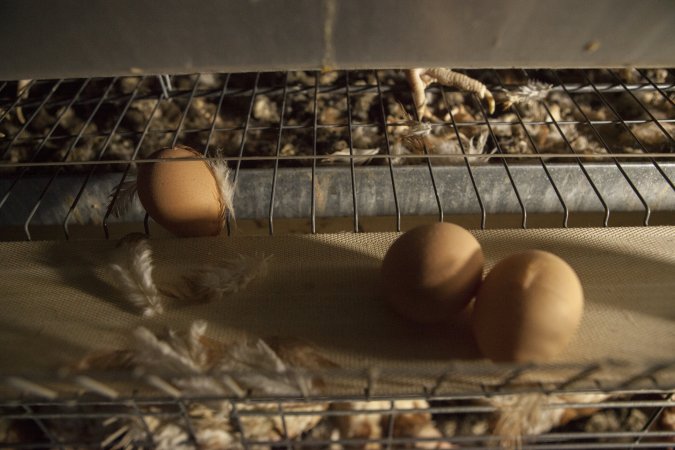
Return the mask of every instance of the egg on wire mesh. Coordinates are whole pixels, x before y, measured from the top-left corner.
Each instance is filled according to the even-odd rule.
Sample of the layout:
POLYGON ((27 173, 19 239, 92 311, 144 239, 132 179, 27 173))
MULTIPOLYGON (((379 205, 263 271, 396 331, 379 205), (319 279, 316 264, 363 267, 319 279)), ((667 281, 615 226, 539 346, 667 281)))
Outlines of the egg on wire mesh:
POLYGON ((478 291, 472 315, 472 329, 478 345, 483 354, 494 361, 527 363, 549 361, 563 351, 573 337, 581 321, 584 301, 582 285, 574 269, 556 254, 538 250, 531 250, 512 255, 502 260, 489 272, 478 291))
POLYGON ((118 216, 124 214, 137 194, 142 205, 152 219, 173 234, 180 237, 214 236, 219 234, 223 229, 227 215, 234 217, 233 201, 234 189, 227 164, 222 161, 208 160, 200 153, 186 146, 177 146, 159 150, 150 155, 148 159, 168 160, 140 164, 136 180, 124 183, 120 186, 117 202, 111 206, 111 211, 118 216))
POLYGON ((447 223, 435 223, 414 228, 400 236, 387 251, 381 269, 381 282, 385 298, 395 311, 404 317, 419 323, 441 322, 464 309, 474 296, 482 278, 484 258, 480 244, 468 231, 458 225, 447 223))

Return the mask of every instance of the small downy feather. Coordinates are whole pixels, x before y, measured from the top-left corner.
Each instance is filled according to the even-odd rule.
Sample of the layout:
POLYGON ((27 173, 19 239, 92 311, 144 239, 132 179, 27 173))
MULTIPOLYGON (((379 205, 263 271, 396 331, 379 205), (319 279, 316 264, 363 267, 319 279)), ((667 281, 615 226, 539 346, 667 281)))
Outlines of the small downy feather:
POLYGON ((171 372, 186 373, 203 373, 208 367, 208 362, 201 342, 206 330, 206 323, 202 321, 195 321, 191 326, 188 336, 186 338, 170 330, 168 338, 164 339, 159 338, 145 327, 140 327, 134 331, 136 361, 146 368, 153 368, 171 372))
POLYGON ((216 160, 209 163, 219 188, 220 194, 221 209, 222 219, 224 220, 228 213, 232 219, 235 219, 235 213, 233 203, 235 190, 235 186, 231 179, 231 172, 226 162, 221 160, 216 160))
POLYGON ((215 301, 220 300, 225 296, 244 290, 255 278, 266 275, 268 264, 271 256, 259 255, 249 256, 239 255, 235 258, 227 259, 218 266, 207 266, 186 277, 185 280, 188 286, 190 296, 199 301, 215 301))
POLYGON ((486 146, 489 134, 487 130, 479 135, 477 140, 475 136, 470 139, 469 143, 469 147, 467 150, 467 154, 480 154, 484 153, 485 147, 486 146))
POLYGON ((137 184, 135 179, 133 179, 122 182, 119 188, 119 194, 115 200, 115 189, 109 196, 111 202, 115 202, 108 207, 113 215, 113 216, 118 218, 124 216, 131 207, 134 201, 137 197, 137 184))
POLYGON ((229 347, 225 356, 220 362, 217 370, 227 373, 237 373, 236 382, 244 388, 255 389, 270 395, 291 395, 299 393, 297 382, 288 370, 288 366, 281 359, 262 339, 247 342, 239 342, 229 347))
MULTIPOLYGON (((593 411, 593 407, 607 398, 607 394, 587 393, 575 394, 547 395, 540 393, 524 393, 511 395, 495 396, 490 398, 488 403, 497 408, 497 418, 494 428, 494 433, 502 448, 517 449, 522 448, 522 436, 543 434, 564 423, 567 410, 563 407, 553 407, 567 403, 589 403, 588 410, 593 411)), ((575 417, 579 417, 581 410, 575 410, 575 417)))
MULTIPOLYGON (((349 148, 333 152, 329 155, 330 157, 322 159, 320 163, 326 165, 343 164, 349 164, 351 156, 349 148)), ((359 149, 353 148, 353 160, 355 165, 363 165, 367 163, 373 158, 369 157, 379 153, 379 148, 369 149, 359 149)))
POLYGON ((135 363, 146 371, 153 373, 169 374, 169 381, 185 393, 215 395, 223 395, 225 391, 223 380, 228 377, 243 389, 256 389, 268 394, 298 394, 297 380, 289 370, 290 366, 263 339, 247 340, 240 340, 228 343, 222 343, 205 337, 206 323, 202 321, 194 321, 188 333, 178 333, 171 330, 166 337, 159 337, 146 328, 140 327, 134 333, 135 340, 134 357, 135 363))
POLYGON ((545 99, 553 86, 549 84, 533 80, 529 80, 527 84, 523 85, 512 91, 509 91, 503 88, 502 93, 506 95, 506 99, 502 103, 507 110, 516 104, 531 104, 545 99))
POLYGON ((548 423, 554 420, 548 417, 551 411, 545 411, 546 397, 544 394, 532 393, 499 397, 500 401, 494 400, 491 402, 498 407, 499 412, 494 432, 502 448, 515 449, 520 449, 522 446, 522 435, 541 433, 540 427, 542 423, 548 423), (549 413, 544 418, 544 412, 549 413))
MULTIPOLYGON (((229 379, 244 389, 254 389, 268 395, 297 395, 298 390, 295 379, 289 369, 303 369, 291 361, 301 362, 293 356, 290 362, 284 358, 301 350, 298 343, 284 350, 276 350, 284 343, 278 342, 271 346, 261 339, 220 342, 205 336, 207 324, 202 321, 195 321, 187 332, 181 333, 172 331, 160 336, 141 326, 134 333, 136 342, 132 352, 135 367, 147 374, 156 373, 187 396, 194 395, 222 396, 230 393, 225 388, 225 378, 229 379)), ((137 418, 120 417, 107 421, 106 425, 114 427, 105 442, 112 448, 130 449, 140 442, 145 442, 145 430, 150 429, 154 445, 158 448, 193 448, 183 446, 188 436, 182 420, 171 417, 165 419, 152 414, 145 414, 137 418)), ((210 449, 239 449, 242 436, 231 421, 230 402, 209 401, 192 404, 188 412, 193 428, 193 432, 199 448, 210 449)), ((298 409, 304 411, 317 411, 317 415, 287 416, 284 423, 277 415, 267 418, 254 415, 239 418, 239 423, 247 432, 248 438, 273 441, 280 440, 286 431, 290 438, 300 435, 315 426, 321 419, 319 412, 327 409, 328 405, 324 403, 300 403, 298 409)), ((260 403, 242 407, 249 410, 277 411, 277 403, 260 403)), ((283 406, 292 412, 294 405, 288 404, 283 406)), ((150 413, 160 411, 151 406, 150 413)))
POLYGON ((213 362, 209 359, 208 350, 204 344, 204 334, 206 330, 206 323, 202 321, 194 321, 187 336, 170 330, 166 338, 159 338, 149 330, 143 327, 136 329, 134 333, 135 340, 134 357, 137 366, 151 372, 170 375, 170 382, 186 395, 223 395, 227 392, 210 371, 213 362))
POLYGON ((390 162, 394 165, 404 165, 407 161, 407 156, 413 154, 408 148, 405 143, 401 141, 402 142, 395 142, 390 146, 390 150, 392 157, 390 162))
POLYGON ((162 297, 152 277, 153 268, 152 251, 145 235, 136 233, 127 236, 120 241, 112 262, 109 267, 117 286, 131 303, 141 309, 144 317, 152 317, 163 312, 162 297))
MULTIPOLYGON (((451 155, 481 155, 486 153, 486 146, 489 135, 489 132, 484 132, 479 135, 475 136, 470 139, 460 134, 461 143, 456 138, 447 136, 439 137, 431 135, 423 137, 419 136, 409 136, 403 141, 403 145, 398 147, 402 147, 408 153, 403 153, 401 148, 391 146, 399 154, 423 154, 428 153, 434 155, 448 155, 448 158, 434 158, 432 163, 440 165, 455 165, 463 163, 463 157, 454 157, 451 155)), ((484 162, 489 158, 487 157, 472 158, 469 163, 484 162)), ((400 163, 402 158, 395 158, 394 163, 400 163)))

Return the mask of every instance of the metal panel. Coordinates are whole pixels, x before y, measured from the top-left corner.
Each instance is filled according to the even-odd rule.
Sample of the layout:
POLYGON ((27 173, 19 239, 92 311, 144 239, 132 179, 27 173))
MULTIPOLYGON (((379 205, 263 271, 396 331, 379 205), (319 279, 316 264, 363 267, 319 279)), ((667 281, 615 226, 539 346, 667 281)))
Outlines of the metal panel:
POLYGON ((580 0, 550 1, 522 0, 494 1, 428 0, 415 2, 379 0, 276 0, 234 1, 202 0, 195 2, 139 0, 92 1, 62 0, 46 2, 34 0, 5 0, 0 7, 0 56, 0 79, 75 77, 140 73, 156 74, 219 71, 239 72, 256 70, 444 66, 459 68, 540 67, 571 67, 672 66, 675 44, 671 34, 675 18, 675 3, 670 0, 602 0, 591 2, 580 0))
MULTIPOLYGON (((280 168, 277 173, 274 200, 270 198, 273 180, 273 169, 250 169, 240 171, 235 201, 237 217, 241 219, 259 219, 268 215, 272 200, 274 218, 311 218, 312 174, 310 168, 280 168)), ((352 185, 349 167, 323 168, 316 169, 315 178, 316 217, 347 217, 353 215, 352 185)), ((400 213, 407 216, 437 214, 438 208, 426 166, 409 166, 396 169, 400 213)), ((355 168, 356 189, 358 193, 359 211, 363 216, 388 216, 396 213, 388 168, 384 167, 355 168)), ((438 191, 445 214, 478 214, 480 210, 466 168, 462 166, 433 167, 438 191)), ((562 213, 562 207, 540 165, 511 165, 511 172, 529 213, 562 213)), ((513 193, 513 189, 502 165, 473 166, 483 204, 488 214, 520 213, 521 209, 513 193)), ((558 164, 549 168, 571 213, 601 212, 604 208, 577 164, 558 164)), ((587 164, 586 168, 612 212, 643 211, 643 207, 617 168, 611 164, 587 164)), ((72 222, 76 224, 100 224, 107 209, 109 196, 117 186, 122 174, 99 174, 90 180, 73 215, 72 222)), ((39 210, 30 222, 34 225, 59 225, 70 208, 70 201, 83 183, 86 175, 70 175, 56 178, 48 194, 41 201, 39 210)), ((0 210, 0 226, 23 225, 50 176, 24 178, 16 184, 6 206, 0 210)), ((639 163, 623 163, 623 167, 636 179, 641 181, 640 192, 646 199, 652 211, 675 211, 675 194, 653 166, 639 163)), ((123 223, 143 221, 144 213, 139 206, 122 218, 123 223)), ((12 179, 0 179, 0 193, 9 190, 12 179)), ((675 163, 661 163, 666 173, 675 173, 675 163)))

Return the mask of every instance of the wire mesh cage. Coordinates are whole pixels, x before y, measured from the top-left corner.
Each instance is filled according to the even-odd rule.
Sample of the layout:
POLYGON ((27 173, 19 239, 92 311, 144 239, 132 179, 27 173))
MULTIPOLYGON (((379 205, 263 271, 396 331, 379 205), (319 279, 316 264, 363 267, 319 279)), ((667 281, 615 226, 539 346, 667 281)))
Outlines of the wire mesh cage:
MULTIPOLYGON (((222 158, 232 165, 237 190, 235 200, 239 219, 266 219, 271 233, 276 219, 301 219, 309 232, 317 232, 317 218, 352 216, 350 229, 363 230, 361 218, 392 216, 385 229, 401 229, 402 216, 480 216, 478 225, 485 229, 491 214, 521 216, 510 223, 526 227, 538 224, 536 215, 549 217, 540 223, 564 227, 585 223, 608 226, 613 214, 632 213, 634 219, 613 224, 668 224, 675 199, 672 194, 672 75, 667 71, 629 71, 570 71, 488 71, 482 75, 503 102, 516 104, 491 119, 476 95, 448 91, 443 88, 430 89, 429 121, 425 130, 410 130, 414 110, 408 86, 392 71, 319 74, 306 73, 178 76, 171 83, 148 77, 46 81, 23 85, 4 83, 3 154, 6 161, 1 214, 3 225, 21 227, 30 239, 32 226, 61 225, 68 236, 70 225, 102 225, 106 237, 117 220, 112 215, 121 185, 154 150, 183 143, 211 158, 222 158), (601 219, 573 221, 594 214, 601 219), (113 201, 108 210, 108 196, 112 191, 113 201)), ((142 220, 138 207, 122 219, 126 222, 142 220)))
MULTIPOLYGON (((3 6, 0 80, 0 254, 5 272, 0 289, 0 448, 150 448, 263 449, 292 448, 671 448, 674 444, 675 380, 672 293, 673 253, 675 85, 669 29, 674 10, 668 1, 528 2, 369 2, 288 0, 283 2, 108 2, 63 0, 41 4, 10 0, 3 6), (561 358, 545 364, 495 364, 483 359, 468 325, 470 309, 440 326, 416 326, 393 314, 381 300, 376 286, 382 259, 401 231, 438 220, 463 224, 483 246, 486 272, 508 255, 526 248, 544 249, 563 257, 579 273, 586 297, 583 325, 561 358), (222 236, 177 239, 143 198, 142 172, 158 162, 155 151, 165 146, 187 152, 190 160, 208 161, 198 181, 215 179, 222 236), (455 67, 530 67, 522 70, 408 69, 448 65, 455 67)), ((190 204, 209 197, 203 190, 184 195, 190 204)))
MULTIPOLYGON (((130 76, 0 82, 0 225, 9 275, 3 283, 3 379, 0 409, 0 448, 487 448, 497 446, 550 449, 595 448, 672 448, 675 444, 675 363, 672 356, 672 227, 618 229, 613 226, 674 224, 675 75, 669 69, 525 69, 521 70, 471 70, 464 73, 485 84, 496 99, 496 112, 477 94, 436 85, 427 88, 425 111, 420 110, 403 72, 391 70, 130 76), (580 362, 545 365, 498 365, 472 360, 439 358, 438 334, 377 330, 379 309, 359 310, 369 291, 359 295, 396 233, 427 221, 455 221, 473 229, 494 259, 522 246, 552 246, 584 268, 592 295, 602 299, 594 317, 577 348, 580 362), (108 240, 131 232, 151 234, 159 281, 158 296, 177 297, 169 280, 182 278, 181 267, 197 267, 194 253, 212 264, 216 253, 271 253, 269 287, 246 290, 242 302, 199 309, 193 314, 178 306, 167 321, 186 333, 159 334, 157 319, 148 326, 113 300, 96 306, 93 299, 114 297, 97 258, 112 249, 108 240), (225 232, 231 239, 174 240, 149 218, 139 203, 124 197, 127 185, 158 148, 188 145, 210 160, 225 162, 233 173, 235 219, 229 216, 225 232), (236 339, 221 329, 207 337, 204 324, 191 319, 237 316, 224 327, 261 333, 269 327, 309 330, 310 341, 324 334, 355 334, 351 346, 323 353, 306 344, 236 339), (301 292, 328 312, 322 321, 308 306, 276 305, 301 292), (380 352, 394 345, 405 349, 399 355, 349 356, 362 346, 380 352), (311 233, 368 230, 367 237, 333 235, 292 237, 289 232, 311 233), (606 286, 630 279, 644 291, 616 292, 606 286), (111 350, 131 328, 135 330, 133 348, 111 350), (298 327, 273 323, 300 314, 298 327), (641 299, 639 315, 629 314, 634 299, 641 299), (246 234, 275 233, 274 242, 246 234), (591 352, 583 346, 598 341, 606 342, 591 352), (413 358, 425 346, 432 356, 413 358), (266 320, 251 316, 268 308, 266 320), (591 226, 589 233, 564 229, 591 226), (345 306, 330 310, 331 299, 345 306), (44 350, 55 341, 62 349, 44 350), (68 276, 58 266, 73 266, 68 276), (325 271, 340 274, 331 281, 325 271)), ((242 290, 267 262, 264 256, 236 283, 242 290)))

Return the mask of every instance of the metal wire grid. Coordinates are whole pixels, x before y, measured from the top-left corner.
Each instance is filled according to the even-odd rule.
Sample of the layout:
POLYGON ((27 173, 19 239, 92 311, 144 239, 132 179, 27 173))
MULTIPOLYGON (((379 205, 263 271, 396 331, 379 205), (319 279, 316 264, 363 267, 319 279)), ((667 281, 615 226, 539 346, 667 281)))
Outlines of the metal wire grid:
MULTIPOLYGON (((377 397, 378 407, 366 410, 355 402, 365 401, 363 397, 297 399, 286 400, 272 399, 249 400, 245 401, 221 398, 169 398, 139 399, 134 397, 110 399, 86 397, 57 401, 23 400, 19 402, 0 404, 1 419, 34 425, 31 443, 0 443, 0 448, 102 448, 115 443, 115 422, 121 429, 120 422, 134 418, 145 431, 143 438, 135 440, 136 448, 157 448, 147 421, 153 419, 169 421, 184 429, 187 438, 185 444, 197 446, 193 422, 188 411, 191 404, 213 401, 229 402, 232 419, 239 434, 239 442, 243 448, 327 448, 331 445, 341 445, 345 448, 362 448, 365 444, 378 445, 382 448, 408 448, 427 443, 449 442, 465 449, 493 448, 496 437, 491 435, 458 435, 443 437, 403 437, 394 435, 394 423, 403 414, 431 414, 438 423, 448 416, 458 420, 468 416, 488 420, 497 409, 488 403, 480 403, 481 397, 458 396, 427 398, 429 407, 400 406, 401 397, 377 397), (304 417, 315 417, 325 421, 363 414, 382 418, 385 424, 382 436, 367 438, 343 438, 333 439, 312 437, 296 438, 289 437, 286 424, 291 420, 304 417), (75 421, 83 430, 86 422, 101 424, 100 435, 76 440, 63 440, 56 437, 54 432, 59 422, 75 421), (278 441, 257 439, 247 432, 246 418, 277 419, 282 425, 278 441), (329 408, 330 403, 339 403, 343 406, 339 409, 329 408), (318 404, 325 405, 325 409, 311 408, 318 404), (100 436, 107 436, 103 443, 100 436)), ((539 449, 672 448, 675 431, 658 431, 655 426, 666 408, 672 408, 672 392, 622 391, 621 395, 628 399, 614 399, 592 404, 599 410, 612 410, 624 413, 620 431, 586 431, 554 430, 545 434, 523 436, 523 448, 539 449), (644 418, 639 427, 626 431, 629 414, 631 410, 640 410, 644 418)), ((590 404, 569 401, 551 405, 546 408, 573 410, 588 408, 590 404)))
MULTIPOLYGON (((227 385, 230 396, 185 396, 169 382, 170 376, 137 372, 132 375, 109 373, 75 374, 61 373, 58 379, 7 377, 4 384, 13 392, 0 406, 0 419, 32 422, 48 430, 58 422, 93 420, 100 426, 112 419, 137 418, 142 425, 151 417, 166 419, 181 425, 194 440, 194 428, 188 413, 190 405, 226 401, 230 403, 232 421, 241 418, 279 418, 283 423, 290 418, 317 416, 325 420, 331 420, 338 416, 355 416, 364 414, 362 405, 343 406, 351 402, 370 401, 389 402, 389 408, 368 409, 367 414, 391 417, 412 412, 433 414, 437 418, 450 414, 456 418, 472 414, 482 414, 484 418, 495 412, 495 406, 484 400, 502 395, 539 393, 553 396, 574 393, 606 393, 612 395, 596 406, 604 410, 641 410, 644 418, 637 430, 633 424, 629 430, 625 423, 615 430, 589 433, 563 428, 545 435, 525 437, 526 448, 663 448, 670 444, 675 432, 653 429, 664 409, 673 407, 672 388, 657 382, 658 377, 672 367, 672 362, 629 373, 618 383, 603 383, 594 377, 603 369, 598 365, 576 367, 560 382, 522 385, 519 380, 537 370, 533 366, 515 366, 511 369, 499 368, 502 374, 500 382, 458 394, 452 383, 463 370, 454 366, 421 382, 418 371, 413 369, 417 382, 411 390, 395 393, 389 386, 409 382, 411 374, 401 369, 383 369, 357 370, 337 369, 313 373, 328 382, 330 376, 342 379, 350 386, 345 393, 315 393, 303 388, 300 379, 309 375, 303 370, 290 377, 298 380, 297 393, 273 396, 240 388, 235 381, 227 385), (430 408, 416 409, 393 402, 420 398, 430 403, 430 408), (343 407, 338 410, 317 411, 314 405, 340 403, 343 407)), ((279 441, 271 442, 247 437, 246 423, 239 422, 244 447, 322 448, 331 444, 324 438, 290 438, 285 433, 279 441)), ((408 444, 424 442, 422 438, 394 436, 390 425, 388 435, 370 439, 342 439, 334 443, 350 447, 370 443, 397 448, 408 444)), ((441 439, 458 444, 465 448, 483 448, 495 437, 459 435, 441 439)), ((100 444, 104 437, 91 437, 91 442, 58 442, 45 433, 43 445, 49 440, 51 445, 84 448, 100 444)), ((557 404, 549 404, 547 408, 582 409, 590 405, 579 400, 565 400, 557 404)), ((146 429, 141 447, 153 448, 151 430, 146 429)), ((12 448, 40 448, 36 441, 32 443, 12 448)), ((482 373, 480 368, 472 367, 474 375, 482 373)), ((496 368, 487 366, 483 371, 494 372, 496 368)), ((115 431, 102 427, 108 435, 115 431)))
MULTIPOLYGON (((7 179, 5 191, 0 201, 0 213, 11 210, 11 203, 20 203, 28 212, 23 219, 25 238, 31 239, 31 226, 36 214, 54 195, 50 190, 60 175, 74 169, 85 174, 71 204, 60 220, 66 239, 83 196, 92 183, 102 176, 101 166, 122 172, 118 185, 129 177, 131 164, 152 161, 142 157, 145 143, 151 135, 169 137, 165 141, 171 146, 197 136, 198 150, 208 157, 215 157, 214 136, 221 133, 237 133, 241 138, 237 149, 226 149, 221 156, 233 164, 236 183, 244 170, 261 165, 267 167, 266 177, 271 176, 271 188, 266 194, 268 230, 273 234, 275 218, 278 214, 280 172, 303 163, 311 172, 310 191, 311 205, 307 215, 311 232, 317 232, 317 175, 330 169, 317 165, 326 158, 347 160, 348 165, 333 170, 348 171, 353 231, 360 231, 361 201, 371 192, 359 192, 360 174, 352 134, 359 127, 375 127, 381 132, 383 151, 371 157, 375 162, 384 160, 392 200, 395 229, 401 230, 401 178, 402 169, 393 163, 391 127, 410 125, 406 123, 387 123, 384 97, 392 94, 403 103, 411 102, 409 88, 399 83, 383 83, 381 73, 373 70, 374 84, 353 82, 354 78, 363 78, 363 72, 344 72, 343 82, 321 85, 320 74, 314 74, 314 87, 288 82, 288 74, 254 74, 251 87, 231 86, 234 75, 225 75, 221 85, 200 89, 201 74, 183 80, 182 89, 169 90, 168 77, 162 77, 159 91, 149 92, 143 87, 155 77, 41 81, 32 81, 23 88, 34 90, 43 85, 44 95, 37 99, 23 99, 21 94, 13 98, 8 82, 0 83, 0 123, 19 108, 32 111, 18 131, 0 138, 0 150, 7 179), (256 124, 252 117, 256 99, 262 94, 281 97, 281 113, 277 124, 256 124), (346 129, 349 155, 332 156, 318 151, 317 138, 323 130, 346 129), (319 123, 320 96, 344 96, 346 101, 345 119, 340 123, 319 123), (352 106, 357 96, 375 92, 381 117, 376 121, 356 121, 352 113, 352 106), (209 127, 189 128, 186 123, 196 99, 218 102, 209 127), (298 132, 312 134, 312 150, 310 154, 286 155, 281 152, 284 134, 298 132), (303 93, 312 95, 313 110, 309 120, 299 121, 285 115, 289 96, 303 93), (123 125, 134 101, 157 99, 141 130, 131 130, 123 125), (63 133, 60 123, 69 107, 87 105, 90 113, 75 135, 63 133), (225 102, 234 99, 244 104, 246 113, 237 126, 218 127, 217 123, 225 102), (169 102, 181 107, 178 124, 169 129, 153 129, 153 122, 161 105, 169 102), (43 109, 64 106, 54 122, 41 133, 26 133, 43 109), (100 144, 91 161, 77 161, 72 156, 81 139, 98 137, 100 144), (29 200, 16 195, 17 187, 38 174, 43 177, 41 188, 27 209, 25 203, 29 200), (113 140, 124 137, 135 139, 135 145, 129 156, 118 156, 113 140), (70 142, 57 161, 42 154, 47 144, 58 142, 70 142), (250 147, 266 136, 273 142, 273 152, 266 154, 250 154, 250 147), (98 114, 108 115, 108 127, 93 134, 86 131, 98 114), (54 96, 64 86, 74 84, 79 86, 69 98, 54 96), (8 160, 11 151, 21 146, 28 149, 23 157, 8 160), (129 91, 121 94, 112 88, 123 82, 129 91), (261 79, 270 77, 275 81, 262 87, 261 79), (258 141, 252 142, 252 132, 261 133, 258 141)), ((497 151, 490 158, 503 167, 512 193, 517 199, 521 227, 528 228, 528 203, 522 193, 522 184, 513 175, 523 165, 513 159, 531 161, 540 166, 559 204, 561 226, 568 226, 570 214, 569 199, 551 172, 560 164, 547 160, 551 158, 577 166, 603 210, 602 226, 609 226, 612 210, 605 191, 598 188, 598 174, 591 173, 598 160, 618 172, 638 200, 644 226, 650 223, 653 208, 643 193, 645 189, 626 168, 633 165, 653 168, 668 188, 664 195, 671 199, 675 192, 672 179, 674 139, 664 126, 675 123, 675 116, 659 120, 636 93, 655 92, 673 107, 672 93, 675 88, 673 82, 657 83, 643 70, 639 70, 640 83, 627 84, 614 70, 601 71, 608 82, 594 82, 595 71, 576 70, 572 72, 577 82, 564 82, 569 73, 549 70, 545 74, 553 83, 552 91, 561 93, 571 99, 584 120, 557 120, 545 102, 541 102, 549 118, 544 121, 527 120, 517 105, 513 109, 518 121, 507 122, 490 119, 476 95, 468 102, 476 107, 480 120, 462 121, 455 119, 447 97, 449 90, 441 87, 429 88, 441 94, 451 120, 430 124, 434 127, 452 127, 458 138, 463 154, 454 156, 466 169, 479 211, 481 229, 487 226, 486 198, 492 194, 480 188, 482 168, 476 161, 485 156, 468 154, 458 134, 462 127, 485 127, 497 151), (569 125, 589 128, 608 153, 594 156, 592 161, 577 153, 562 129, 569 125), (495 127, 519 125, 525 132, 533 154, 513 154, 503 147, 495 133, 495 127), (546 154, 539 149, 529 127, 554 125, 569 150, 566 154, 546 154), (616 153, 601 131, 604 126, 622 127, 631 135, 641 152, 636 154, 616 153), (630 125, 653 124, 662 132, 666 150, 655 151, 637 138, 630 125), (598 120, 590 119, 574 96, 582 93, 593 94, 611 114, 614 119, 598 120), (624 119, 607 96, 617 93, 628 93, 643 114, 642 118, 624 119)), ((435 198, 437 218, 442 220, 451 213, 444 205, 447 200, 439 187, 448 176, 435 162, 438 157, 425 149, 424 155, 403 155, 403 159, 413 159, 428 167, 429 198, 435 198)), ((504 82, 499 71, 489 71, 492 88, 514 88, 504 82)), ((105 236, 109 236, 112 208, 98 218, 105 236)), ((541 74, 522 70, 523 81, 541 74)), ((118 188, 112 196, 114 202, 119 194, 118 188)), ((148 231, 147 215, 144 228, 148 231)), ((228 220, 228 232, 233 231, 228 220)))

